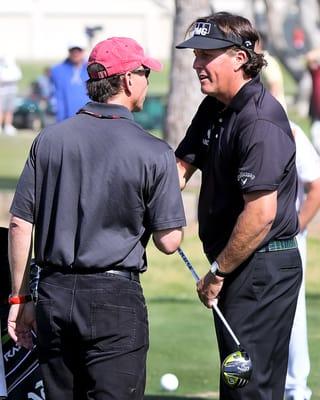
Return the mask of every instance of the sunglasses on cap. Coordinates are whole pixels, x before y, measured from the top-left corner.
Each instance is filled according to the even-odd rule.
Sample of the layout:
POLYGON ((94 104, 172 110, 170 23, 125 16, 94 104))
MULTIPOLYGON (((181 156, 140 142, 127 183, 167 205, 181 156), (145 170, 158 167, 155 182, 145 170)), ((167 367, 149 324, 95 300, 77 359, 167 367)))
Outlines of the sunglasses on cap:
POLYGON ((131 73, 138 74, 144 74, 147 79, 148 79, 149 76, 151 71, 150 68, 144 67, 144 66, 135 70, 131 71, 131 73))

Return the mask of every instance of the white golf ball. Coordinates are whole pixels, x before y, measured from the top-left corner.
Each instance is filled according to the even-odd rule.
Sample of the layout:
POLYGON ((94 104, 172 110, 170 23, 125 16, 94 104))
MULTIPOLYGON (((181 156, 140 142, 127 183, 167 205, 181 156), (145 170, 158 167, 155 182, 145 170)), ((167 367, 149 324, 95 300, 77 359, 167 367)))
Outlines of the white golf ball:
POLYGON ((174 391, 178 388, 179 384, 178 378, 174 374, 170 373, 166 373, 161 377, 160 382, 161 388, 167 391, 174 391))

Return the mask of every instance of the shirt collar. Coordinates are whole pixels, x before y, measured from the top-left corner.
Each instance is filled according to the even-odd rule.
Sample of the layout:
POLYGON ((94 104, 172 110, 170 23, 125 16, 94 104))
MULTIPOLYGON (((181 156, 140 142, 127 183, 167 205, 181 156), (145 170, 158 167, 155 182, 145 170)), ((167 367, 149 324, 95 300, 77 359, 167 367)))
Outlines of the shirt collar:
POLYGON ((253 78, 243 86, 241 88, 231 101, 228 107, 229 108, 233 109, 234 111, 238 112, 242 110, 244 105, 245 104, 256 94, 261 90, 260 75, 258 74, 257 76, 253 78))
POLYGON ((88 102, 82 109, 91 113, 97 114, 107 118, 108 117, 112 116, 115 118, 123 118, 131 120, 134 120, 133 114, 125 107, 121 105, 115 104, 110 104, 94 102, 88 102))

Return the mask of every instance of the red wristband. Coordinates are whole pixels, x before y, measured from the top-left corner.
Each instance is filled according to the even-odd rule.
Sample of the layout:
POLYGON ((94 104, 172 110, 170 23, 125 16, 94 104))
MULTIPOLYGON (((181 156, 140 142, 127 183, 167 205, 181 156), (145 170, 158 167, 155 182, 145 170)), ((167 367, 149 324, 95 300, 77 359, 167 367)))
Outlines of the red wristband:
POLYGON ((12 305, 13 304, 21 304, 26 303, 32 301, 32 297, 29 293, 29 295, 18 295, 14 296, 9 294, 8 303, 12 305))

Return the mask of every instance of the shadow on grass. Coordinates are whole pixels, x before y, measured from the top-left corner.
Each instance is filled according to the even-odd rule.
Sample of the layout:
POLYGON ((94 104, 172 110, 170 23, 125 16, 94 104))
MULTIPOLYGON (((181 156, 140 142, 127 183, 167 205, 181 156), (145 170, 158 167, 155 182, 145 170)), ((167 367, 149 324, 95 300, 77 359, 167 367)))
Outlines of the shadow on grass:
POLYGON ((17 178, 4 177, 0 177, 0 191, 3 190, 12 190, 12 191, 16 189, 17 182, 17 178))

